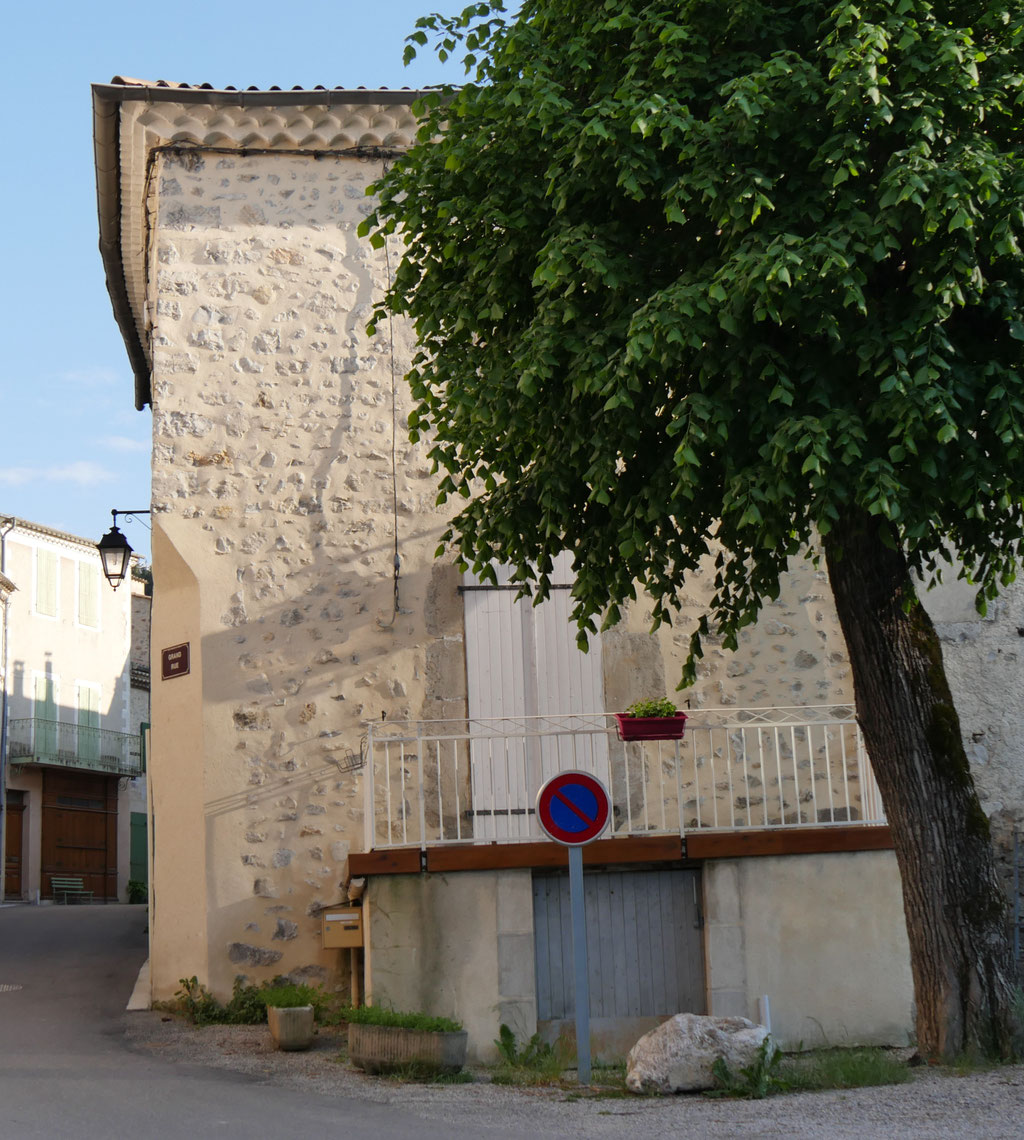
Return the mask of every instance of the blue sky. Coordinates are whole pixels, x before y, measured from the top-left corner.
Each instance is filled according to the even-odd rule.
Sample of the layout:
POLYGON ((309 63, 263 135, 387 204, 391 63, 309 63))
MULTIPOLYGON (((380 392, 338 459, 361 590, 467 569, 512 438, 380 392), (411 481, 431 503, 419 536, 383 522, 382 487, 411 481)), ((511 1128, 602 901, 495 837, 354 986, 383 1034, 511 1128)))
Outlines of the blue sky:
MULTIPOLYGON (((401 64, 404 40, 418 16, 433 10, 460 11, 464 0, 379 0, 375 3, 312 0, 293 6, 261 0, 178 0, 172 5, 37 3, 10 5, 5 15, 0 81, 8 122, 0 196, 4 226, 0 288, 6 348, 0 400, 0 511, 97 540, 110 525, 110 510, 149 506, 150 413, 134 410, 132 375, 106 292, 99 253, 93 158, 90 83, 108 81, 115 75, 227 86, 417 87, 461 78, 461 67, 441 65, 426 51, 407 69, 401 64)), ((147 519, 122 524, 132 546, 149 558, 147 519)))

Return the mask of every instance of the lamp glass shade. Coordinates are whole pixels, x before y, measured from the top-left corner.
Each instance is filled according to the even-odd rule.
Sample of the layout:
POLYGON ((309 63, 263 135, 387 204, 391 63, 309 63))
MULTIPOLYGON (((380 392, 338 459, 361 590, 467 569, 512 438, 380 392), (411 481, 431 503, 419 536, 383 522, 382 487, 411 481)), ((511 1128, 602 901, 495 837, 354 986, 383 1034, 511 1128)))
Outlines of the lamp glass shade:
POLYGON ((96 546, 100 554, 104 575, 115 590, 127 575, 132 548, 123 534, 115 524, 103 537, 96 546))

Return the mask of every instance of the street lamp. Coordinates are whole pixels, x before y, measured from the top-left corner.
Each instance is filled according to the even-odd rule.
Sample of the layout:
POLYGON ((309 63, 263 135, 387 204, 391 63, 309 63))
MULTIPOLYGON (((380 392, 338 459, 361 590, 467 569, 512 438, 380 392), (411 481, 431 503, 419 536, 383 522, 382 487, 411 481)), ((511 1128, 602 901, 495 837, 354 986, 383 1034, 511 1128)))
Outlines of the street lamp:
POLYGON ((117 515, 132 515, 150 514, 150 510, 111 510, 113 525, 97 544, 105 577, 115 590, 128 574, 132 549, 126 538, 116 525, 117 515))

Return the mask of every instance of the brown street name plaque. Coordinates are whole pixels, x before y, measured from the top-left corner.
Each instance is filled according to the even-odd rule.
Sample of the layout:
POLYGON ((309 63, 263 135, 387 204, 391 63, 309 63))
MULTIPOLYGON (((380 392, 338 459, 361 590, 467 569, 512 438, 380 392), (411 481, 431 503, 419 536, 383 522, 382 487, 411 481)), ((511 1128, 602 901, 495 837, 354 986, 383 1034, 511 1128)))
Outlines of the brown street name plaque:
POLYGON ((182 644, 161 650, 162 679, 166 680, 174 677, 186 675, 190 672, 190 643, 186 642, 182 644))

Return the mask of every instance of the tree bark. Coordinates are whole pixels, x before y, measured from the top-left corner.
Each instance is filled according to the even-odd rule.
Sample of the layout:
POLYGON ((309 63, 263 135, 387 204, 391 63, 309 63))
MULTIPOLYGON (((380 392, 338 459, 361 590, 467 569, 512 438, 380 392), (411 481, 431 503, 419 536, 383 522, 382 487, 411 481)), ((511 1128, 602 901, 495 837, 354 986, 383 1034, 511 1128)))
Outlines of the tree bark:
POLYGON ((852 666, 857 714, 891 828, 901 877, 916 1002, 917 1049, 923 1056, 948 1060, 965 1053, 1007 1058, 1012 1050, 1011 1002, 1013 971, 1008 904, 997 877, 988 821, 981 807, 963 744, 934 626, 917 597, 903 553, 888 523, 851 509, 823 541, 831 583, 852 666))

